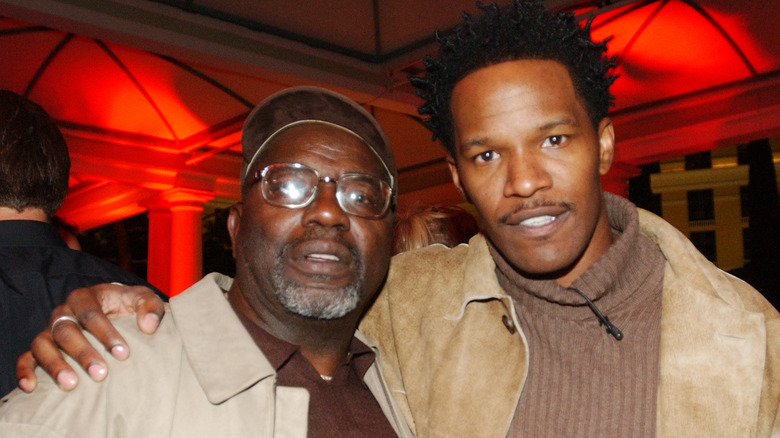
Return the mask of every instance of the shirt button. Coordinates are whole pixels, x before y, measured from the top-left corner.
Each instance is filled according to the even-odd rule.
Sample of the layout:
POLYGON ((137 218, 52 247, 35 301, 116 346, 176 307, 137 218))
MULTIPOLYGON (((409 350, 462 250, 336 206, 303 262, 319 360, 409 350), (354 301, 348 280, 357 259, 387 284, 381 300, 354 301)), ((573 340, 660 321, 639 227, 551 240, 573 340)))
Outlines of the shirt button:
POLYGON ((502 321, 504 325, 510 334, 515 334, 516 330, 515 326, 511 318, 507 315, 503 315, 502 317, 502 321))

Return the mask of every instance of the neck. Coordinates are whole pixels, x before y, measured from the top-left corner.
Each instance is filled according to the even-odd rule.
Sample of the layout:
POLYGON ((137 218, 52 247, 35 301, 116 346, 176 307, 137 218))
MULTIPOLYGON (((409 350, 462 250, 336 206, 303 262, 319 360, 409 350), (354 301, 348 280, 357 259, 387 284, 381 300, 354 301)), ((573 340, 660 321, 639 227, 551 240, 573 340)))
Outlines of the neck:
POLYGON ((30 220, 49 223, 51 218, 41 209, 37 208, 27 208, 21 211, 17 211, 15 208, 0 206, 0 220, 30 220))
POLYGON ((333 320, 320 320, 301 317, 288 312, 281 316, 276 315, 260 303, 250 303, 244 294, 239 290, 238 281, 234 281, 233 286, 228 293, 228 300, 236 313, 240 313, 268 333, 277 338, 299 347, 301 353, 321 375, 332 376, 338 365, 345 360, 355 331, 357 327, 357 317, 351 315, 333 320))

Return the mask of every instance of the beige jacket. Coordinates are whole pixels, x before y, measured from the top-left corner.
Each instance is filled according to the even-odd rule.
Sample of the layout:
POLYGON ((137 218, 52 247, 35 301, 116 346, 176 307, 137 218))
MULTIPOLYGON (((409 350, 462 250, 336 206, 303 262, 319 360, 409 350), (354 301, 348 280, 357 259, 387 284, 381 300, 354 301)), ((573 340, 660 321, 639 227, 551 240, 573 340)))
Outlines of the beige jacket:
MULTIPOLYGON (((116 325, 129 344, 132 354, 131 359, 121 362, 108 357, 110 373, 103 384, 93 382, 81 371, 79 375, 79 385, 71 394, 59 390, 50 379, 39 372, 39 388, 30 395, 17 390, 11 393, 0 408, 0 437, 77 437, 306 437, 309 394, 304 388, 280 387, 275 386, 275 371, 254 343, 224 297, 221 289, 229 289, 232 279, 218 274, 211 274, 171 301, 172 318, 164 318, 157 333, 151 336, 140 333, 132 316, 116 319, 116 325)), ((377 366, 373 365, 366 374, 365 380, 396 431, 404 438, 411 435, 389 393, 377 366)), ((74 369, 81 370, 72 362, 74 369)))
MULTIPOLYGON (((397 256, 393 261, 385 289, 360 326, 362 331, 377 342, 383 353, 381 364, 390 386, 418 437, 506 437, 527 375, 528 348, 510 297, 500 288, 494 273, 495 266, 483 237, 478 234, 466 245, 450 250, 439 246, 397 256)), ((660 375, 657 402, 657 436, 662 437, 757 437, 780 436, 780 423, 777 415, 780 396, 780 315, 756 290, 708 262, 680 232, 658 217, 639 210, 640 232, 658 245, 666 259, 663 288, 660 375)))

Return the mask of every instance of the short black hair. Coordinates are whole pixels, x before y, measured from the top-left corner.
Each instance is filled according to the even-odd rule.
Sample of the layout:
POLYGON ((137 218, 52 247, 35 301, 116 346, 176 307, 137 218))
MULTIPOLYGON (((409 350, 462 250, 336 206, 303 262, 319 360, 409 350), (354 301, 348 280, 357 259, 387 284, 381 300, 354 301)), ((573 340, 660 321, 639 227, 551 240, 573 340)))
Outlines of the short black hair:
POLYGON ((576 91, 594 127, 605 117, 614 99, 608 89, 617 76, 609 73, 616 64, 616 56, 606 57, 606 45, 610 38, 600 42, 592 42, 590 35, 590 20, 582 28, 572 13, 552 13, 546 10, 540 0, 516 0, 502 9, 495 4, 486 5, 476 2, 483 14, 475 20, 463 11, 464 22, 457 26, 449 36, 443 37, 436 33, 436 37, 440 44, 438 57, 427 56, 423 61, 426 71, 423 77, 410 78, 417 91, 417 95, 425 100, 418 110, 421 115, 428 116, 426 122, 433 133, 434 140, 439 138, 451 156, 456 157, 450 99, 455 85, 467 75, 479 69, 504 62, 518 60, 550 60, 560 62, 568 71, 576 91))
POLYGON ((40 106, 9 90, 0 90, 0 206, 9 207, 19 211, 29 208, 40 208, 49 216, 60 207, 67 193, 70 164, 66 142, 54 121, 40 106))

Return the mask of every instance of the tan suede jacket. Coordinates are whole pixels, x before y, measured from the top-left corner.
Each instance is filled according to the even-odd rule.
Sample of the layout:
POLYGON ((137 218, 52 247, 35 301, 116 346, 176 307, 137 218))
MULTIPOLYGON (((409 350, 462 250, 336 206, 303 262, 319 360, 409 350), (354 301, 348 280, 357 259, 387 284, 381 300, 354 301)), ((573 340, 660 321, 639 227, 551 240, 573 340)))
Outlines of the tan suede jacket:
MULTIPOLYGON (((51 379, 39 372, 39 388, 29 395, 16 390, 4 399, 0 411, 0 438, 52 437, 94 438, 103 437, 180 437, 184 438, 207 437, 306 437, 307 431, 309 392, 302 388, 276 386, 274 369, 256 345, 231 308, 222 291, 229 289, 232 279, 218 274, 210 274, 183 293, 170 300, 172 317, 163 318, 156 335, 144 335, 137 329, 134 315, 115 319, 115 324, 129 344, 132 355, 127 361, 118 361, 108 356, 109 374, 104 383, 94 383, 74 362, 70 363, 79 373, 79 386, 71 393, 59 390, 51 379)), ((374 363, 363 377, 399 436, 412 437, 402 415, 389 393, 378 367, 374 363)), ((359 339, 371 347, 364 337, 357 333, 359 339)))
MULTIPOLYGON (((500 288, 494 272, 495 266, 482 235, 477 235, 466 245, 449 250, 440 245, 397 256, 393 261, 385 289, 361 324, 361 331, 377 342, 383 353, 381 364, 390 387, 417 437, 506 437, 526 378, 529 352, 524 335, 520 330, 511 298, 500 288)), ((780 398, 780 314, 756 291, 738 279, 723 272, 703 257, 681 233, 657 216, 639 210, 640 232, 657 244, 667 260, 663 281, 660 375, 657 402, 657 436, 662 437, 757 437, 780 436, 780 422, 777 415, 780 398)))

